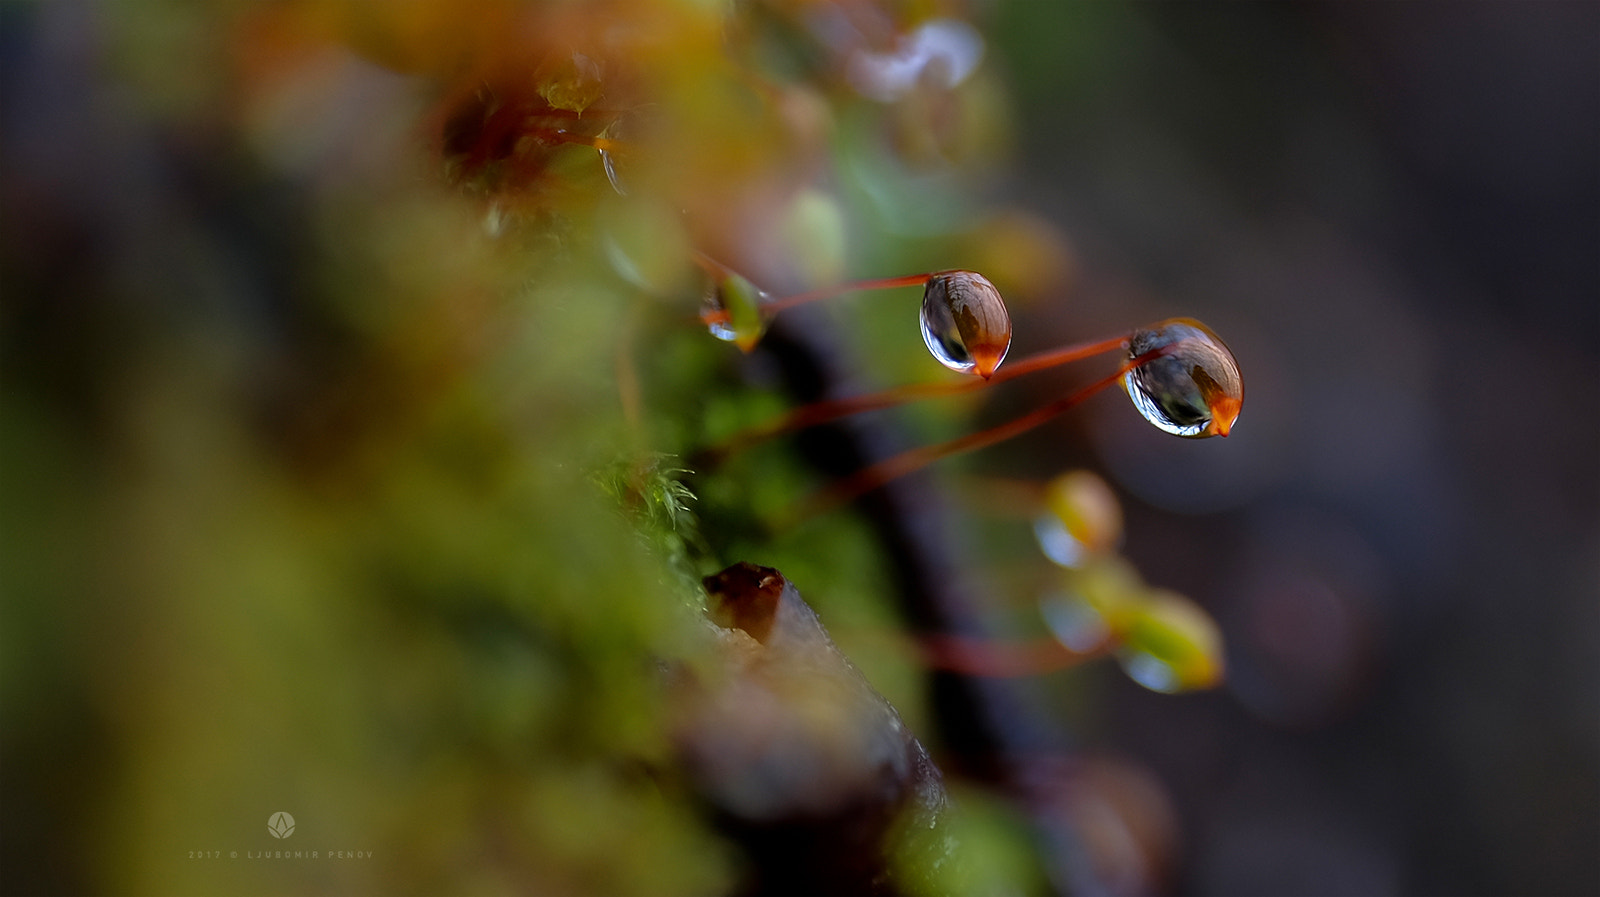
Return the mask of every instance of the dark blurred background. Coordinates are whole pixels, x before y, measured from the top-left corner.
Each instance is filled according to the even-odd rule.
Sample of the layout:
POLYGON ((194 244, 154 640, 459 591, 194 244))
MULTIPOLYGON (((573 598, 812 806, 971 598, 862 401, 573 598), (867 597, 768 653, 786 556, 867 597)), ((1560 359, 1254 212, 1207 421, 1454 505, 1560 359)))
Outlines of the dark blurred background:
POLYGON ((1127 553, 1151 580, 1183 587, 1217 613, 1229 638, 1230 682, 1221 694, 1175 702, 1113 680, 1100 741, 1147 762, 1175 792, 1187 837, 1185 871, 1176 892, 1209 894, 1580 894, 1600 891, 1600 594, 1598 337, 1600 333, 1600 7, 1588 2, 1364 4, 1016 4, 997 6, 991 29, 1019 103, 1019 198, 1061 224, 1076 242, 1080 279, 1054 325, 1084 337, 1139 308, 1143 318, 1192 313, 1226 335, 1246 374, 1246 406, 1233 437, 1200 446, 1141 439, 1138 422, 1109 405, 1088 431, 1106 467, 1130 493, 1127 553))
MULTIPOLYGON (((620 163, 632 199, 619 199, 590 148, 552 150, 520 210, 440 176, 438 47, 499 45, 504 3, 483 3, 481 23, 447 3, 420 3, 385 35, 360 2, 251 6, 0 4, 0 488, 1 881, 7 893, 729 893, 742 863, 683 796, 638 772, 668 765, 667 717, 639 658, 693 654, 674 631, 672 569, 592 486, 593 448, 693 448, 711 427, 675 408, 759 423, 787 399, 746 395, 726 347, 683 325, 699 297, 683 250, 704 243, 678 220, 685 193, 726 240, 801 208, 818 282, 954 264, 919 252, 956 243, 952 195, 1031 212, 1006 221, 1058 250, 1048 285, 1018 292, 1015 356, 1177 315, 1199 317, 1227 339, 1245 372, 1245 409, 1229 439, 1169 440, 1105 395, 1038 433, 971 459, 985 475, 1039 481, 1075 465, 1101 470, 1125 499, 1127 556, 1151 584, 1184 592, 1217 618, 1227 642, 1227 684, 1177 698, 1144 690, 1107 663, 1059 675, 1062 720, 1085 759, 1074 813, 1106 890, 1218 895, 1600 894, 1600 5, 1589 2, 982 4, 963 10, 988 43, 944 146, 918 116, 849 96, 816 22, 869 4, 746 4, 724 12, 686 3, 615 0, 608 16, 650 15, 639 71, 673 75, 648 83, 642 132, 665 161, 620 163), (243 866, 192 859, 194 850, 278 847, 260 828, 282 809, 295 811, 306 846, 380 850, 371 865, 243 866), (952 187, 926 157, 979 157, 1009 145, 1007 161, 952 187), (927 145, 898 155, 882 151, 873 125, 884 117, 927 145), (643 412, 618 393, 624 359, 644 369, 643 412), (743 66, 760 69, 788 91, 749 91, 743 66)), ((916 667, 863 649, 897 623, 870 540, 847 518, 775 553, 846 650, 938 753, 916 667)), ((857 348, 881 382, 932 369, 901 318, 861 311, 857 348)), ((737 478, 695 480, 702 504, 783 507, 809 482, 777 461, 748 495, 737 478)), ((973 414, 992 423, 1055 394, 1018 382, 973 414)), ((578 6, 529 4, 529 19, 591 37, 578 6)), ((1028 581, 1005 567, 1032 546, 972 557, 978 580, 1028 581)), ((886 34, 935 10, 914 4, 880 18, 886 34)), ((910 419, 947 436, 964 424, 910 419)))

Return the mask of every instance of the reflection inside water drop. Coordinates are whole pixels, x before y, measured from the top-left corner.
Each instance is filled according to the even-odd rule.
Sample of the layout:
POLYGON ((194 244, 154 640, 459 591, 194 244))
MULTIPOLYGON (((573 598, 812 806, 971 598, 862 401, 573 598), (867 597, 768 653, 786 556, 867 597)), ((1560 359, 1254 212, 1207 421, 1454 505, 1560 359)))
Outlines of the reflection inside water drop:
POLYGON ((1127 675, 1136 682, 1151 690, 1164 693, 1174 693, 1182 690, 1179 676, 1172 665, 1148 653, 1132 650, 1117 651, 1117 659, 1127 675))
POLYGON ((1075 652, 1087 653, 1102 647, 1111 636, 1111 631, 1103 614, 1080 597, 1059 592, 1051 592, 1041 597, 1039 604, 1040 613, 1050 631, 1059 642, 1075 652))
POLYGON ((962 373, 971 373, 987 378, 999 367, 1009 349, 1012 327, 1006 307, 997 289, 984 276, 968 271, 949 271, 931 275, 927 282, 919 316, 921 332, 930 353, 947 368, 962 373))
POLYGON ((1164 348, 1167 352, 1125 373, 1122 383, 1139 413, 1154 426, 1173 435, 1195 438, 1228 434, 1237 417, 1242 401, 1242 379, 1235 359, 1224 343, 1204 325, 1191 319, 1173 319, 1133 333, 1128 340, 1126 358, 1130 360, 1164 348))
POLYGON ((627 196, 628 192, 623 186, 615 169, 614 155, 605 149, 598 149, 597 151, 602 162, 604 172, 611 186, 618 195, 627 196))
POLYGON ((711 335, 720 340, 734 342, 744 351, 750 352, 760 340, 767 324, 761 308, 771 297, 740 275, 730 273, 714 282, 706 294, 702 315, 711 335))
POLYGON ((1034 533, 1042 551, 1053 562, 1064 567, 1075 568, 1081 565, 1089 554, 1087 547, 1073 535, 1062 521, 1056 514, 1048 512, 1036 516, 1034 523, 1034 533))

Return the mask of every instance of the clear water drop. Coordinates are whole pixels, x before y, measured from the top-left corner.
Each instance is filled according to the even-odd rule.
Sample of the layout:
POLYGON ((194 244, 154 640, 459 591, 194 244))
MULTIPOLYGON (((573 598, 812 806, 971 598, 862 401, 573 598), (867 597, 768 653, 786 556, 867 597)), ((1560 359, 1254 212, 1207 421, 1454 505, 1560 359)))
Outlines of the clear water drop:
POLYGON ((1122 537, 1123 522, 1120 504, 1111 488, 1096 474, 1087 470, 1073 470, 1055 477, 1045 487, 1044 510, 1035 521, 1034 530, 1043 551, 1055 563, 1071 568, 1080 567, 1090 559, 1113 550, 1122 537))
POLYGON ((1182 691, 1182 683, 1177 672, 1171 664, 1144 652, 1123 650, 1116 653, 1117 658, 1125 673, 1137 683, 1153 691, 1170 694, 1182 691))
POLYGON ((720 340, 733 342, 746 352, 751 351, 760 340, 767 324, 760 307, 771 298, 742 276, 731 273, 713 282, 706 296, 703 311, 708 329, 712 336, 720 340))
POLYGON ((1228 434, 1238 416, 1242 400, 1242 378, 1233 355, 1218 336, 1198 321, 1179 317, 1134 332, 1127 342, 1126 359, 1131 360, 1163 348, 1167 352, 1125 373, 1122 383, 1140 414, 1158 429, 1179 436, 1197 438, 1228 434))
POLYGON ((955 371, 988 378, 1003 361, 1011 341, 1012 327, 1008 312, 998 290, 983 276, 971 271, 949 271, 930 275, 919 315, 922 335, 931 354, 944 366, 955 371))
POLYGON ((1089 553, 1088 548, 1072 534, 1062 520, 1055 513, 1047 512, 1037 516, 1034 522, 1034 533, 1042 551, 1051 561, 1063 567, 1076 568, 1084 562, 1089 553))
POLYGON ((605 149, 597 149, 598 154, 602 162, 604 172, 611 186, 618 195, 627 196, 628 192, 623 185, 616 171, 614 157, 612 153, 605 149))
POLYGON ((1085 653, 1099 649, 1113 635, 1104 615, 1080 597, 1059 592, 1050 592, 1040 599, 1040 612, 1047 626, 1058 641, 1071 650, 1081 653, 1085 653))
POLYGON ((1122 634, 1123 644, 1116 654, 1127 675, 1145 687, 1164 692, 1188 691, 1213 687, 1223 679, 1225 661, 1222 637, 1215 621, 1200 607, 1181 595, 1165 591, 1156 591, 1149 594, 1141 605, 1135 608, 1122 634))

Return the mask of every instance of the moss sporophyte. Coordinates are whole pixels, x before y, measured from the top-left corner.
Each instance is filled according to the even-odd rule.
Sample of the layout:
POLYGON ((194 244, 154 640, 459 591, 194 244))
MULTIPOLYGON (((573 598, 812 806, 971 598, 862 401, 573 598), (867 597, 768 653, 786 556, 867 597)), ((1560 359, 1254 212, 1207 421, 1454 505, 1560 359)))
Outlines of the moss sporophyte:
POLYGON ((714 280, 700 318, 717 338, 735 342, 747 353, 758 346, 768 318, 788 308, 856 291, 924 286, 919 325, 925 344, 939 364, 973 378, 900 387, 844 399, 819 401, 796 409, 769 423, 741 432, 711 450, 717 457, 763 440, 858 413, 986 388, 1023 375, 1103 354, 1120 352, 1123 360, 1111 373, 1070 394, 999 425, 937 444, 913 449, 866 468, 818 493, 801 512, 802 518, 837 507, 888 482, 948 456, 987 447, 1025 433, 1066 412, 1107 387, 1120 382, 1140 415, 1161 431, 1189 438, 1229 435, 1242 408, 1243 384, 1237 362, 1225 343, 1203 323, 1189 318, 1171 318, 1112 338, 1045 351, 1002 366, 1011 343, 1011 320, 999 291, 981 274, 960 270, 865 280, 774 299, 730 268, 699 252, 694 259, 714 280))

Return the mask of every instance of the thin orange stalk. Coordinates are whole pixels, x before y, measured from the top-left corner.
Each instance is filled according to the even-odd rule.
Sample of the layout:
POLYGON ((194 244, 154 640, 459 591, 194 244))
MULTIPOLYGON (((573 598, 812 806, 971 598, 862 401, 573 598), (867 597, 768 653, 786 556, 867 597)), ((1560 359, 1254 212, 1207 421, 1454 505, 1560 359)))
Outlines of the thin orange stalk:
MULTIPOLYGON (((929 273, 854 281, 779 298, 763 304, 760 311, 770 316, 799 305, 852 292, 924 285, 933 275, 929 273)), ((714 277, 725 278, 738 273, 700 251, 694 251, 693 258, 694 262, 714 277)), ((730 317, 725 309, 703 311, 700 315, 701 321, 706 324, 725 323, 730 317)))
POLYGON ((930 398, 962 394, 980 389, 1037 371, 1117 350, 1124 346, 1125 336, 1108 339, 1050 350, 1011 362, 999 369, 987 380, 968 377, 960 380, 908 385, 848 398, 815 402, 796 409, 768 424, 752 428, 733 437, 712 451, 720 457, 773 437, 804 429, 843 417, 930 398))
POLYGON ((773 314, 798 305, 851 292, 876 290, 910 286, 923 286, 933 276, 930 272, 892 277, 861 280, 819 289, 780 298, 762 306, 763 310, 773 314))
POLYGON ((899 477, 915 471, 948 456, 985 447, 1007 440, 1039 426, 1072 408, 1118 380, 1129 371, 1173 351, 1174 346, 1169 344, 1121 364, 1114 372, 1063 398, 1047 404, 1029 413, 994 427, 934 445, 912 449, 868 467, 818 492, 801 506, 796 520, 802 520, 841 506, 899 477))
POLYGON ((693 250, 691 257, 694 262, 713 277, 726 277, 736 272, 700 251, 693 250))
POLYGON ((622 151, 624 144, 614 139, 599 137, 593 137, 574 133, 564 129, 559 129, 551 133, 563 142, 586 146, 600 150, 611 152, 622 151))

